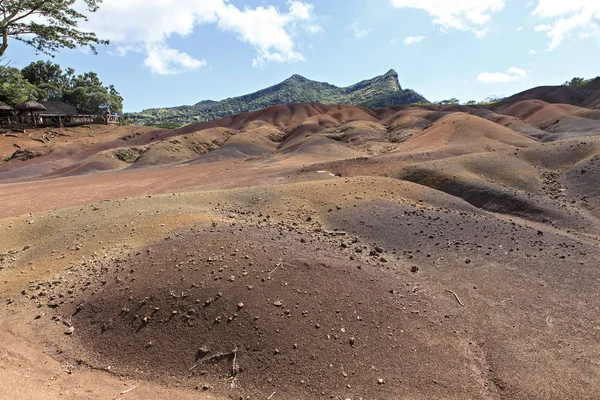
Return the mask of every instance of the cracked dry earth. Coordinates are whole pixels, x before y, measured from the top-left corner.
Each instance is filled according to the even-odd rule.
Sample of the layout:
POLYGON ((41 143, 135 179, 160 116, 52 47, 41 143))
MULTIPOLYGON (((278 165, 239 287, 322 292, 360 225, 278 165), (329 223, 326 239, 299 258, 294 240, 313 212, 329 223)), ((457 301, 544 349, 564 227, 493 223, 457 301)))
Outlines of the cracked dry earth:
POLYGON ((0 166, 0 197, 3 201, 0 224, 0 397, 13 399, 48 398, 341 399, 595 399, 600 388, 599 269, 597 162, 600 142, 591 136, 544 142, 469 113, 412 107, 367 112, 359 108, 304 105, 244 116, 173 132, 113 132, 101 143, 63 142, 47 155, 24 161, 10 160, 0 166), (124 141, 142 150, 130 164, 121 160, 124 141), (183 147, 192 137, 201 154, 183 147), (216 148, 198 147, 202 139, 216 148), (410 131, 402 141, 389 139, 410 131), (160 142, 168 139, 166 156, 160 142))

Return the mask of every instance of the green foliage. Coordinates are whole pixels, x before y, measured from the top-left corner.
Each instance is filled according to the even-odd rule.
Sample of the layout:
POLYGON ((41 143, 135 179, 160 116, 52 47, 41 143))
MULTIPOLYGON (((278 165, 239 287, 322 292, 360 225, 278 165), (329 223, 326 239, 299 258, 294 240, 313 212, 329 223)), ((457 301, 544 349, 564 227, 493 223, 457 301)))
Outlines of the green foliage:
POLYGON ((110 95, 105 87, 99 86, 77 86, 79 87, 67 90, 63 94, 63 101, 77 108, 87 114, 102 114, 108 109, 112 112, 122 113, 122 105, 115 97, 110 95))
POLYGON ((75 71, 69 67, 64 73, 59 65, 48 62, 38 61, 30 64, 21 70, 0 65, 0 100, 13 106, 30 98, 34 100, 51 100, 62 101, 75 107, 87 114, 102 114, 108 109, 112 112, 122 113, 122 107, 123 99, 113 85, 107 86, 103 85, 96 73, 88 72, 81 75, 75 75, 75 71))
POLYGON ((12 105, 23 102, 31 98, 37 98, 37 87, 23 78, 19 70, 20 69, 10 67, 0 66, 0 101, 12 105))
POLYGON ((571 81, 566 81, 564 84, 564 86, 576 87, 580 87, 585 85, 585 84, 589 82, 589 80, 585 80, 584 78, 579 77, 575 77, 570 80, 571 81))
POLYGON ((113 85, 105 87, 95 72, 88 72, 81 75, 74 76, 67 80, 62 98, 67 103, 88 114, 99 114, 104 112, 107 108, 112 112, 122 113, 122 105, 123 99, 113 85))
POLYGON ((40 60, 40 61, 30 63, 30 64, 21 70, 21 73, 24 78, 39 89, 42 96, 39 100, 61 100, 62 92, 66 88, 69 76, 63 72, 60 66, 49 61, 45 62, 40 60))
POLYGON ((130 115, 134 123, 141 125, 162 123, 166 122, 181 125, 195 122, 206 121, 244 112, 260 110, 271 106, 304 102, 312 102, 324 104, 350 104, 373 108, 426 101, 423 96, 411 90, 403 90, 398 83, 398 75, 392 70, 384 75, 368 80, 363 81, 349 87, 341 88, 327 83, 312 81, 298 75, 294 75, 288 79, 278 84, 251 94, 219 101, 206 100, 190 106, 151 109, 130 115))
POLYGON ((123 126, 131 125, 132 123, 132 121, 129 115, 128 114, 124 114, 119 120, 120 125, 123 126))
POLYGON ((8 47, 10 37, 35 48, 36 52, 50 55, 63 48, 73 49, 79 46, 87 46, 95 53, 97 44, 108 44, 108 41, 99 39, 94 33, 77 30, 78 22, 87 19, 86 15, 77 10, 82 10, 92 13, 97 11, 102 0, 1 0, 0 5, 0 33, 2 37, 2 43, 0 47, 0 57, 4 54, 8 47), (73 7, 77 3, 82 7, 73 7))
POLYGON ((452 99, 448 99, 437 102, 436 104, 441 105, 446 105, 451 104, 456 105, 460 104, 460 100, 456 98, 450 98, 452 99))
MULTIPOLYGON (((144 124, 144 126, 157 127, 155 128, 166 129, 177 129, 181 127, 183 125, 180 125, 174 122, 169 122, 153 123, 149 122, 144 124)), ((129 118, 129 115, 126 116, 129 118)))
POLYGON ((491 95, 493 96, 489 96, 482 101, 478 103, 478 105, 483 106, 490 106, 499 103, 504 100, 504 98, 499 96, 491 95))
POLYGON ((477 105, 477 102, 475 100, 472 100, 468 101, 464 104, 468 106, 472 106, 477 105))

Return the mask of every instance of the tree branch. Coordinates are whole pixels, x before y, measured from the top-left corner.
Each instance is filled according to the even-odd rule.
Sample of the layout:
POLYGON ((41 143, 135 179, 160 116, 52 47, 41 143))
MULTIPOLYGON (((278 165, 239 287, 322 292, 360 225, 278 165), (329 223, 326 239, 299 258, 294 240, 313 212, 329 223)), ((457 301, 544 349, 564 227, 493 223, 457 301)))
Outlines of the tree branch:
POLYGON ((0 57, 2 56, 8 47, 8 31, 7 27, 3 27, 2 30, 2 35, 3 39, 2 40, 2 44, 0 48, 0 57))
POLYGON ((37 6, 33 7, 32 8, 31 10, 23 15, 13 19, 8 23, 14 23, 27 17, 37 12, 44 4, 48 2, 48 0, 43 0, 45 1, 41 1, 37 6))

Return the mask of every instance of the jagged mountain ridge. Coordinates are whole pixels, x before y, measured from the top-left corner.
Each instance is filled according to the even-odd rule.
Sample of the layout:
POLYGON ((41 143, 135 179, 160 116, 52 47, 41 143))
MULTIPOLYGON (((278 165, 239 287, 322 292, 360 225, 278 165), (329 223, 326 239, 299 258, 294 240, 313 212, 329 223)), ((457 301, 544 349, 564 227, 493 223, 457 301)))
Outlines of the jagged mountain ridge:
POLYGON ((235 114, 263 109, 270 106, 306 102, 310 102, 326 104, 349 104, 368 107, 379 107, 420 102, 426 100, 423 96, 410 89, 402 89, 398 79, 398 74, 392 69, 385 74, 374 78, 362 81, 347 87, 340 87, 324 82, 313 81, 300 75, 294 75, 280 83, 253 93, 220 101, 205 100, 190 106, 148 109, 138 113, 129 114, 135 124, 143 125, 148 124, 164 123, 185 124, 202 121, 206 121, 235 114))

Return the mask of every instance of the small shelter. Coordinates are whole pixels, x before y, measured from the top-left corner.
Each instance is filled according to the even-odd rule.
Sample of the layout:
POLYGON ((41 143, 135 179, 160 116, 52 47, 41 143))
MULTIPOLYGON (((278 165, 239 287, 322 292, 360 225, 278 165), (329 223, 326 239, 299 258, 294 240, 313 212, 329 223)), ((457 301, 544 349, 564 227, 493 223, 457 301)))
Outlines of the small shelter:
POLYGON ((75 116, 85 114, 77 109, 77 108, 65 103, 61 101, 43 101, 39 103, 44 106, 45 110, 39 112, 38 114, 42 117, 59 117, 75 116))
POLYGON ((0 116, 9 116, 13 114, 14 110, 11 106, 7 105, 6 103, 0 102, 0 116))
POLYGON ((37 125, 36 120, 34 116, 34 111, 36 115, 41 111, 46 110, 46 107, 41 104, 37 102, 32 100, 27 101, 16 105, 14 109, 21 111, 22 116, 26 114, 28 110, 32 121, 34 125, 37 125))

